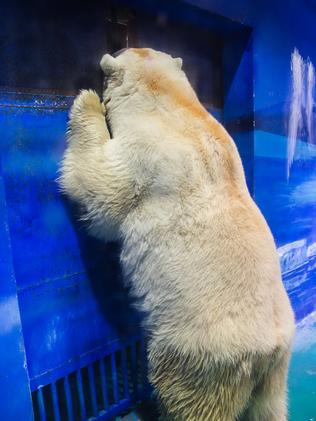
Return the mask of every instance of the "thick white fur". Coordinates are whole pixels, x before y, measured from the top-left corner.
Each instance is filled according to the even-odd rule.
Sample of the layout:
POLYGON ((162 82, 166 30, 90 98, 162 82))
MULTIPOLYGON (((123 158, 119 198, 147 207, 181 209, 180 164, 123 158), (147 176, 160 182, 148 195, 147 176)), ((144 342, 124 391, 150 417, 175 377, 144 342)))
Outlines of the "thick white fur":
POLYGON ((67 194, 82 205, 84 218, 88 221, 91 232, 106 241, 116 239, 122 242, 121 261, 126 280, 131 286, 132 294, 139 298, 139 306, 146 311, 145 325, 149 333, 150 378, 156 389, 165 420, 233 421, 242 416, 249 421, 286 421, 286 388, 287 366, 294 329, 293 313, 282 283, 277 253, 269 228, 248 192, 240 159, 233 141, 222 126, 201 106, 181 67, 181 60, 150 49, 128 49, 116 58, 106 55, 100 64, 108 78, 103 105, 94 91, 84 91, 77 97, 71 110, 68 137, 69 141, 62 167, 61 183, 67 194))

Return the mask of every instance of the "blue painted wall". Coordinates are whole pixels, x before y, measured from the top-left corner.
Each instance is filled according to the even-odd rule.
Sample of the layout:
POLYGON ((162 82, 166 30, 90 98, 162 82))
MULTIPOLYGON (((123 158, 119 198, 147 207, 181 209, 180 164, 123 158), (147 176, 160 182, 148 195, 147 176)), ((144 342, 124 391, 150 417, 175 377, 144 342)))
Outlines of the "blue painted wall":
MULTIPOLYGON (((104 245, 86 236, 82 227, 76 226, 73 209, 62 198, 57 185, 58 167, 65 145, 65 135, 68 109, 74 98, 47 95, 1 94, 0 99, 0 114, 2 141, 1 153, 2 187, 5 191, 2 207, 5 211, 6 237, 1 244, 3 248, 6 242, 10 248, 3 260, 4 269, 6 259, 12 266, 13 280, 3 272, 3 278, 11 280, 14 300, 3 295, 4 305, 9 306, 19 300, 30 386, 32 390, 41 384, 45 384, 77 366, 89 354, 93 355, 119 337, 132 336, 138 333, 138 318, 128 305, 127 293, 119 282, 120 274, 117 256, 118 250, 115 245, 104 245)), ((19 311, 16 316, 21 330, 19 311)), ((11 306, 8 311, 19 310, 11 306)), ((21 352, 25 359, 24 348, 21 352)), ((27 364, 23 361, 24 370, 27 364)))
MULTIPOLYGON (((1 214, 0 227, 0 351, 1 355, 0 362, 0 376, 1 404, 0 403, 1 413, 9 420, 15 420, 22 419, 26 421, 33 420, 30 387, 26 364, 26 359, 18 301, 11 251, 11 246, 9 234, 8 218, 3 177, 0 172, 0 210, 1 214)), ((3 122, 0 115, 0 124, 3 122)))
POLYGON ((278 1, 272 9, 263 8, 261 18, 257 17, 254 36, 256 40, 255 55, 255 116, 256 120, 255 141, 255 198, 265 215, 275 236, 279 251, 284 277, 284 281, 294 306, 298 320, 304 317, 316 309, 315 266, 316 259, 315 250, 316 192, 315 188, 316 178, 315 144, 307 146, 305 137, 298 140, 294 162, 288 181, 286 175, 286 160, 287 130, 289 115, 289 101, 291 85, 290 60, 291 54, 296 47, 304 58, 309 57, 316 64, 316 53, 314 41, 315 35, 313 22, 316 17, 316 12, 311 2, 288 2, 278 1))
MULTIPOLYGON (((286 176, 289 106, 291 83, 291 71, 290 66, 291 54, 296 47, 305 60, 308 56, 316 64, 315 30, 316 8, 315 2, 309 0, 297 1, 293 0, 263 1, 240 0, 236 1, 210 0, 186 0, 190 3, 252 27, 253 69, 253 90, 254 98, 253 107, 254 135, 253 150, 247 146, 248 137, 245 144, 239 134, 231 132, 234 137, 253 158, 253 179, 254 197, 265 216, 273 232, 279 251, 285 284, 295 309, 297 319, 301 319, 316 309, 316 288, 315 284, 316 268, 316 242, 316 146, 312 144, 307 147, 306 138, 302 137, 298 140, 294 163, 288 180, 286 176)), ((243 87, 238 87, 241 97, 243 94, 243 87)), ((235 119, 242 118, 242 113, 238 114, 235 119)))
MULTIPOLYGON (((79 9, 72 5, 59 9, 58 1, 39 8, 37 17, 25 2, 14 2, 3 10, 7 19, 0 32, 6 41, 4 45, 6 59, 0 63, 0 106, 1 138, 0 205, 3 217, 0 233, 1 261, 0 312, 10 315, 11 324, 0 322, 0 347, 8 350, 0 362, 0 388, 4 393, 0 408, 11 419, 32 419, 30 391, 50 382, 99 356, 121 338, 138 334, 139 316, 131 309, 126 290, 121 286, 116 244, 104 245, 86 236, 83 230, 75 221, 76 211, 60 196, 56 181, 58 164, 64 150, 67 113, 78 88, 88 87, 101 88, 101 76, 98 69, 98 59, 109 46, 105 11, 96 0, 79 9), (10 397, 19 383, 19 405, 15 408, 10 397), (25 62, 25 67, 18 68, 18 62, 25 62)), ((298 141, 296 158, 288 181, 286 177, 287 126, 291 77, 290 60, 293 49, 298 48, 303 57, 309 56, 316 65, 315 32, 316 11, 312 1, 260 1, 188 0, 181 2, 127 0, 122 2, 137 8, 138 32, 137 45, 158 48, 185 56, 185 65, 205 105, 224 123, 235 139, 245 166, 248 185, 272 229, 279 251, 285 282, 299 320, 315 309, 316 237, 314 227, 316 215, 316 149, 312 144, 308 149, 304 136, 298 141), (236 22, 214 16, 205 11, 217 13, 236 22), (191 4, 189 9, 178 5, 191 4)), ((113 45, 119 46, 124 37, 121 33, 113 45)))
MULTIPOLYGON (((128 292, 122 287, 118 257, 119 250, 116 244, 104 245, 88 237, 82 225, 76 222, 77 210, 59 193, 57 182, 59 164, 65 148, 65 136, 68 112, 78 88, 91 87, 101 90, 102 82, 97 59, 110 48, 104 41, 108 39, 105 9, 97 2, 77 8, 75 13, 65 6, 60 14, 55 1, 44 8, 42 4, 35 15, 26 2, 13 2, 11 7, 4 8, 6 23, 0 30, 0 35, 4 41, 6 59, 0 63, 1 181, 0 207, 4 212, 3 228, 0 229, 3 287, 0 291, 0 357, 4 348, 9 351, 0 363, 0 372, 6 372, 6 379, 0 378, 0 390, 5 398, 0 403, 0 410, 10 421, 33 419, 30 393, 43 385, 47 385, 92 362, 139 335, 139 316, 131 307, 128 292), (13 405, 12 398, 16 385, 20 386, 17 406, 13 405), (10 317, 15 322, 14 326, 9 325, 10 317), (51 29, 59 36, 51 36, 51 29), (63 33, 63 45, 59 39, 63 33)), ((244 69, 233 78, 249 34, 231 21, 211 16, 191 7, 178 16, 177 9, 168 2, 157 2, 146 8, 134 1, 137 12, 138 37, 137 45, 155 47, 185 58, 185 68, 205 105, 225 121, 232 121, 235 97, 231 94, 224 107, 223 98, 229 87, 243 82, 247 62, 251 62, 251 54, 245 54, 244 69), (223 74, 221 56, 223 43, 234 50, 236 57, 228 60, 233 66, 226 66, 223 74), (161 28, 161 9, 167 20, 161 28), (238 42, 232 43, 232 38, 238 35, 238 42)), ((245 113, 252 102, 252 88, 244 91, 243 107, 245 113)), ((253 186, 253 160, 249 160, 248 183, 253 186)), ((240 144, 243 153, 248 154, 247 148, 240 144)), ((113 44, 122 46, 117 39, 113 44)), ((118 36, 121 29, 116 27, 118 36)))

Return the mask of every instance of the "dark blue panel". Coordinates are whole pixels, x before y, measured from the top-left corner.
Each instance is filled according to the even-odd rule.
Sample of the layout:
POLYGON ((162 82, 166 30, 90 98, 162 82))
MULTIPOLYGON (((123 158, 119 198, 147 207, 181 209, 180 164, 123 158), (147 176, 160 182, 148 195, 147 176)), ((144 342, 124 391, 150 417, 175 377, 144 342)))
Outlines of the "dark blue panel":
POLYGON ((126 4, 144 11, 149 14, 156 15, 171 21, 170 24, 172 24, 172 20, 186 22, 197 27, 210 29, 215 33, 221 36, 226 36, 230 34, 243 29, 247 29, 247 27, 239 24, 218 14, 210 13, 210 7, 208 12, 202 10, 198 7, 192 7, 187 3, 199 3, 192 1, 187 1, 175 0, 171 1, 167 0, 120 0, 121 3, 126 4))
POLYGON ((224 103, 223 122, 226 128, 234 139, 242 160, 245 172, 247 184, 251 194, 253 194, 254 188, 253 172, 254 168, 254 137, 253 133, 254 125, 253 98, 253 56, 252 35, 248 32, 240 32, 232 37, 228 37, 224 40, 223 49, 223 60, 224 86, 223 90, 224 96, 224 103))
POLYGON ((166 52, 174 57, 181 57, 183 60, 183 69, 188 77, 198 96, 200 101, 210 110, 223 108, 223 86, 222 51, 222 38, 219 33, 214 33, 208 28, 201 28, 196 26, 190 25, 186 22, 172 21, 173 22, 166 21, 143 14, 138 17, 139 28, 138 33, 138 45, 141 47, 147 47, 166 52))
POLYGON ((1 2, 2 24, 0 28, 0 38, 2 42, 2 59, 0 65, 0 86, 13 89, 49 91, 55 93, 60 92, 75 93, 77 89, 85 87, 97 89, 101 87, 102 74, 99 65, 99 61, 106 48, 107 17, 108 1, 94 0, 79 4, 72 1, 63 2, 58 0, 45 0, 41 2, 34 0, 26 2, 18 0, 8 1, 1 2))
POLYGON ((190 3, 201 8, 201 9, 208 10, 231 19, 236 22, 238 22, 249 25, 253 25, 253 24, 256 19, 262 8, 262 4, 268 3, 270 2, 264 2, 249 0, 223 1, 224 0, 185 0, 185 2, 190 3))

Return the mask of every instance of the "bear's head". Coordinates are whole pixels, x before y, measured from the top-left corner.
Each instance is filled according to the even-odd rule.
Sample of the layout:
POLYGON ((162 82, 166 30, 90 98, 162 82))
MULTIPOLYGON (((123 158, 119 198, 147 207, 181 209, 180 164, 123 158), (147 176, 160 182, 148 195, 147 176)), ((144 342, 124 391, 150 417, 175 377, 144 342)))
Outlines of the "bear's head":
POLYGON ((182 59, 172 57, 168 54, 148 48, 131 48, 122 50, 113 56, 105 54, 100 63, 106 79, 106 86, 103 95, 105 103, 111 98, 119 96, 122 97, 132 94, 137 91, 148 98, 151 97, 155 99, 165 95, 181 96, 185 95, 195 101, 196 96, 185 74, 182 70, 182 59))

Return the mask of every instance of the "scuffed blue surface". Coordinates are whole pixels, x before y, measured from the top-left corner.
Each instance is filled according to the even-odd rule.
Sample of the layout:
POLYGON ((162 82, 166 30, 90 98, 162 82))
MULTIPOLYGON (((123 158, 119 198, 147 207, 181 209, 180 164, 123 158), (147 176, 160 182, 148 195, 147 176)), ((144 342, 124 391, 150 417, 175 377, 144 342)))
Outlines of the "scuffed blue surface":
POLYGON ((26 359, 18 301, 16 289, 16 283, 11 255, 11 250, 7 217, 7 212, 3 181, 2 175, 0 173, 0 213, 1 217, 0 224, 0 357, 0 368, 1 414, 8 420, 19 420, 32 421, 33 415, 31 400, 29 379, 26 367, 26 359))
POLYGON ((58 163, 62 154, 67 115, 67 111, 51 108, 42 108, 36 104, 36 107, 19 106, 2 108, 3 119, 2 134, 5 140, 4 144, 5 150, 2 161, 2 168, 5 181, 9 222, 12 239, 13 256, 18 287, 20 289, 49 280, 61 278, 83 270, 80 259, 76 235, 67 215, 67 210, 59 199, 59 195, 56 182, 58 163), (33 260, 36 255, 36 264, 33 260))
POLYGON ((75 221, 76 209, 71 207, 62 197, 57 182, 58 168, 65 146, 65 135, 68 110, 73 98, 69 97, 6 94, 0 97, 0 118, 2 138, 2 172, 6 198, 6 208, 18 296, 31 386, 47 383, 47 379, 57 378, 76 360, 77 364, 89 354, 92 360, 99 349, 121 337, 138 333, 139 317, 130 307, 127 291, 121 285, 118 258, 118 247, 113 244, 105 245, 86 236, 83 226, 75 221))
MULTIPOLYGON (((267 156, 257 155, 255 159, 255 199, 263 213, 274 235, 278 248, 284 282, 295 310, 298 321, 315 310, 316 287, 315 283, 316 265, 316 199, 315 195, 316 175, 316 161, 313 157, 315 146, 311 145, 309 159, 297 159, 293 164, 289 180, 286 177, 286 158, 280 156, 287 138, 277 135, 266 134, 260 131, 255 133, 257 143, 265 141, 269 144, 275 142, 278 146, 274 148, 276 157, 270 156, 271 145, 266 148, 267 156)), ((307 147, 305 142, 301 142, 302 146, 307 147)))

